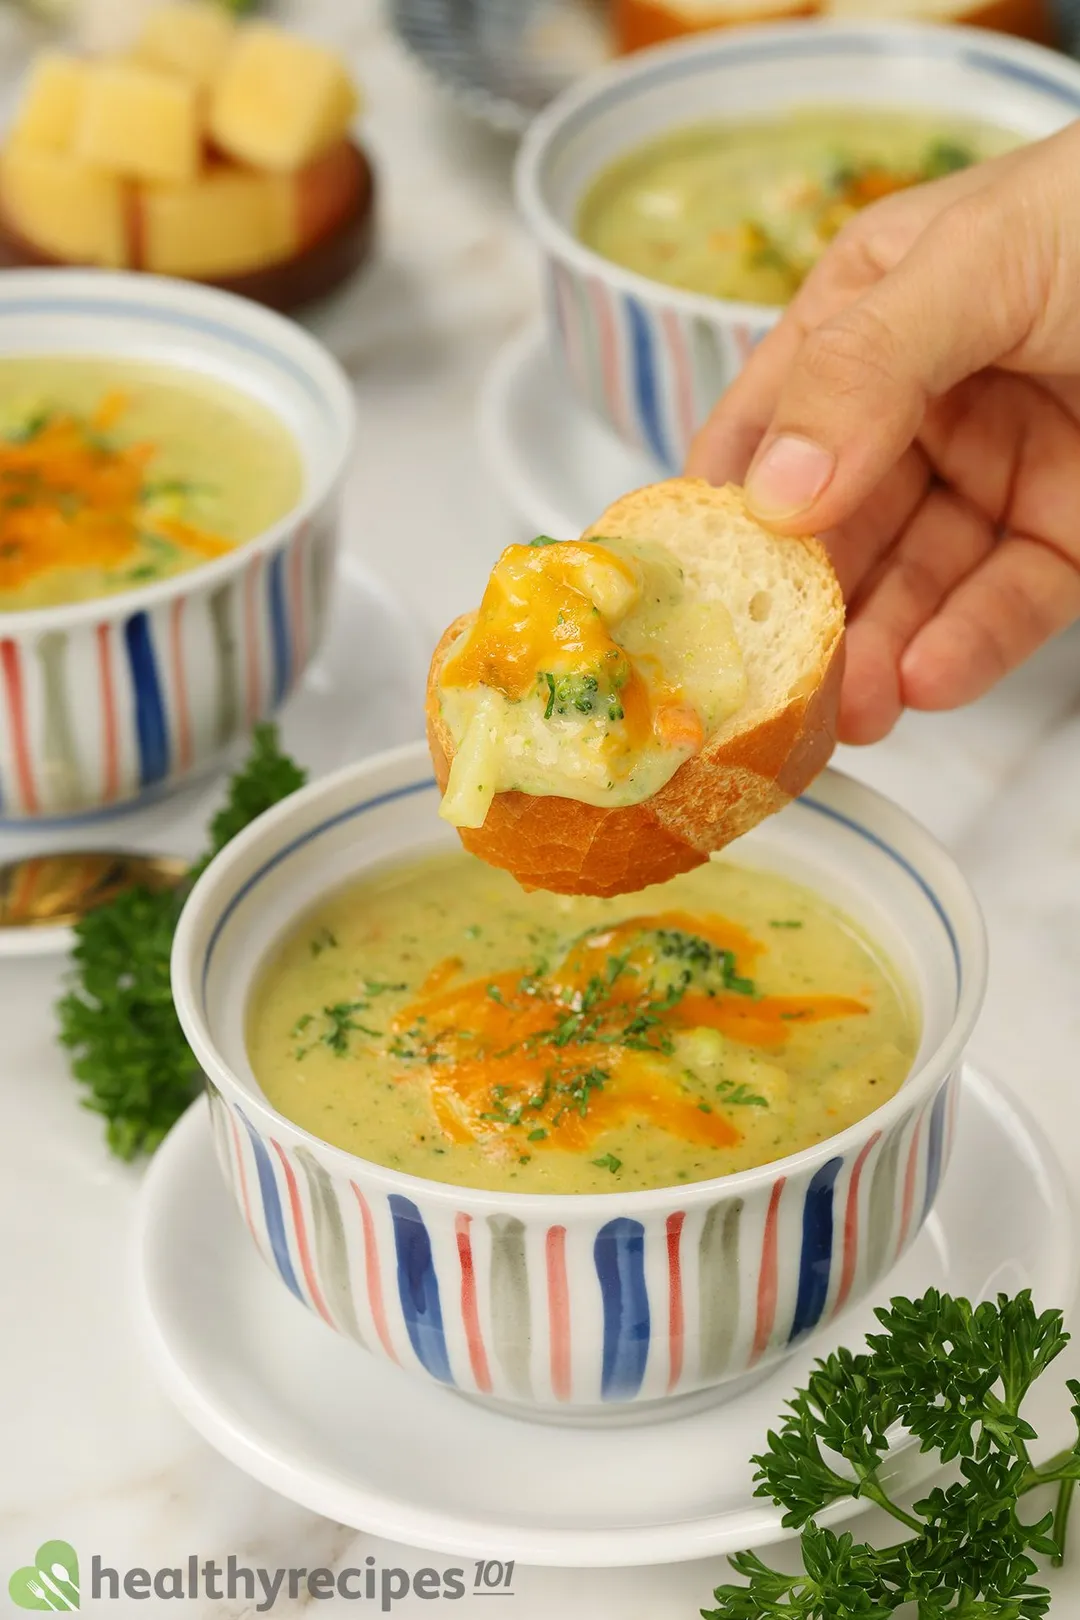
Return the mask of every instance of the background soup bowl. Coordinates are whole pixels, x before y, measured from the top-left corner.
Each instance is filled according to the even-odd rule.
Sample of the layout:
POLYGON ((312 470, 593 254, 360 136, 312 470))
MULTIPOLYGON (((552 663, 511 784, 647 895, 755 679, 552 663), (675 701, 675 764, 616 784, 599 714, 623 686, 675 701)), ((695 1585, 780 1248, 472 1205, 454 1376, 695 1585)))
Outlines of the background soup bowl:
POLYGON ((667 471, 681 468, 694 431, 781 312, 777 309, 674 289, 615 265, 581 243, 575 234, 579 205, 596 177, 623 155, 655 137, 699 122, 761 118, 810 104, 911 110, 981 120, 1032 139, 1048 135, 1080 114, 1080 65, 1048 50, 981 30, 898 24, 839 25, 813 22, 738 29, 644 52, 599 73, 559 97, 530 127, 519 153, 516 178, 519 208, 543 258, 549 343, 574 392, 625 441, 648 452, 667 471))
POLYGON ((295 438, 304 468, 300 502, 269 529, 218 559, 161 582, 84 602, 0 614, 0 821, 75 816, 169 790, 206 767, 257 720, 278 709, 303 671, 321 635, 338 537, 338 504, 354 428, 351 390, 336 361, 299 327, 244 300, 197 286, 143 275, 56 270, 3 273, 0 277, 0 356, 59 354, 149 362, 216 379, 268 406, 295 438))
POLYGON ((900 1091, 870 1117, 824 1143, 775 1163, 724 1178, 655 1191, 575 1196, 507 1194, 448 1186, 387 1169, 322 1143, 274 1111, 261 1093, 245 1052, 245 1015, 252 985, 272 945, 320 895, 377 866, 457 844, 437 815, 438 798, 424 747, 416 744, 352 766, 301 791, 251 826, 206 870, 183 911, 173 954, 173 990, 182 1025, 207 1079, 219 1161, 259 1253, 290 1291, 334 1328, 409 1371, 537 1417, 643 1417, 735 1390, 872 1288, 914 1239, 933 1203, 952 1145, 959 1063, 984 993, 985 946, 978 906, 950 857, 900 810, 843 776, 828 772, 807 796, 740 842, 736 858, 804 880, 845 909, 889 953, 921 1009, 922 1037, 914 1070, 900 1091))

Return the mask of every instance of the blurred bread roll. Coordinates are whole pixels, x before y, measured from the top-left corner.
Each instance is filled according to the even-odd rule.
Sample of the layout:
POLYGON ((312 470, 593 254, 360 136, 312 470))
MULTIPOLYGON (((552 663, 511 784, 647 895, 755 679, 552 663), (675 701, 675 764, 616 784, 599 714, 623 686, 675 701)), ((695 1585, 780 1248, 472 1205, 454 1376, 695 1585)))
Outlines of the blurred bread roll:
POLYGON ((616 48, 626 53, 666 40, 728 26, 772 22, 814 16, 853 21, 883 21, 895 19, 979 26, 1021 36, 1046 44, 1058 43, 1051 0, 613 0, 612 11, 616 48))
POLYGON ((1028 38, 1044 44, 1056 44, 1056 30, 1050 0, 822 0, 821 13, 839 20, 858 21, 897 19, 977 26, 1028 38))
POLYGON ((673 38, 726 26, 784 21, 812 15, 820 10, 818 0, 613 0, 612 14, 617 50, 628 53, 673 38))

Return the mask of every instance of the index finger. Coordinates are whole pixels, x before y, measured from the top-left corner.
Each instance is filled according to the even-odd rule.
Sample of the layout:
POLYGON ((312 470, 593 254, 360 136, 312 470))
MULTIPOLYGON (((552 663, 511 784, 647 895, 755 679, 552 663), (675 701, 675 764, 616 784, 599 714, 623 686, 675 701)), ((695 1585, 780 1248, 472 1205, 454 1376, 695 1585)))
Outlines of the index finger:
POLYGON ((686 463, 686 473, 717 483, 742 481, 773 416, 785 379, 809 333, 856 300, 900 261, 928 224, 956 200, 985 186, 1002 171, 1023 159, 1023 148, 942 179, 896 194, 857 215, 816 264, 774 328, 765 337, 717 403, 693 441, 686 463))
POLYGON ((845 230, 809 274, 775 326, 760 343, 740 373, 727 388, 693 442, 686 464, 687 475, 707 477, 711 482, 741 481, 771 420, 785 380, 811 331, 862 295, 893 265, 921 226, 923 210, 919 208, 913 221, 880 220, 872 221, 869 210, 845 230))

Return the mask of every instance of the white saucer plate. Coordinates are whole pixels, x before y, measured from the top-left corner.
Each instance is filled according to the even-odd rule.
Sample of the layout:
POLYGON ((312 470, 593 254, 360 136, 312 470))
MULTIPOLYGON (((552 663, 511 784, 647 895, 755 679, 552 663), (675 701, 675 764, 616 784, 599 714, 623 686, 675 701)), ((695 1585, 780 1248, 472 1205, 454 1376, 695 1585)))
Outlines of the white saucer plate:
MULTIPOLYGON (((278 718, 282 747, 314 776, 420 735, 428 656, 420 632, 382 585, 360 564, 347 557, 338 565, 324 645, 278 718)), ((222 800, 226 778, 241 762, 248 746, 244 742, 204 778, 160 799, 68 822, 10 825, 0 828, 0 863, 65 849, 126 849, 195 857, 204 847, 209 820, 222 800)), ((58 954, 70 948, 72 937, 69 927, 0 928, 0 959, 58 954)))
POLYGON ((575 398, 557 372, 542 329, 534 325, 508 341, 498 353, 482 385, 479 406, 479 429, 482 451, 493 478, 525 530, 561 538, 578 536, 615 498, 664 476, 647 453, 636 452, 616 437, 575 398))
MULTIPOLYGON (((1074 1220, 1064 1179, 1048 1144, 1025 1113, 991 1082, 969 1070, 965 1075, 956 1148, 933 1212, 918 1239, 875 1299, 846 1313, 768 1379, 728 1404, 647 1427, 568 1428, 506 1417, 392 1367, 335 1335, 289 1295, 256 1256, 214 1160, 205 1099, 195 1103, 155 1156, 143 1186, 137 1232, 136 1290, 148 1351, 167 1392, 198 1431, 225 1456, 267 1486, 323 1516, 392 1540, 463 1556, 513 1558, 524 1564, 570 1567, 637 1566, 695 1559, 785 1539, 779 1509, 753 1495, 751 1462, 816 1357, 842 1344, 856 1347, 875 1325, 871 1308, 898 1294, 916 1298, 931 1286, 976 1300, 1031 1287, 1037 1306, 1070 1309, 1076 1285, 1074 1220)), ((901 1493, 928 1478, 935 1463, 910 1445, 897 1449, 885 1473, 891 1490, 901 1493)), ((1038 1390, 1029 1415, 1039 1429, 1038 1390)), ((847 1502, 832 1517, 851 1516, 847 1502)))

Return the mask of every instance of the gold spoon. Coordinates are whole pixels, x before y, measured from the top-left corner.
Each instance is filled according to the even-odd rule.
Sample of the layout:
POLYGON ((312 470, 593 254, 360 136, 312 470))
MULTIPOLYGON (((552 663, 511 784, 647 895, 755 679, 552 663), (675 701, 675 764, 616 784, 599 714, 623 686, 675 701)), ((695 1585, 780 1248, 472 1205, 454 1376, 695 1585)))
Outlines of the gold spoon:
POLYGON ((91 910, 133 887, 142 886, 157 892, 177 886, 190 869, 190 863, 182 858, 117 850, 87 850, 46 854, 0 863, 0 929, 72 926, 91 910))

